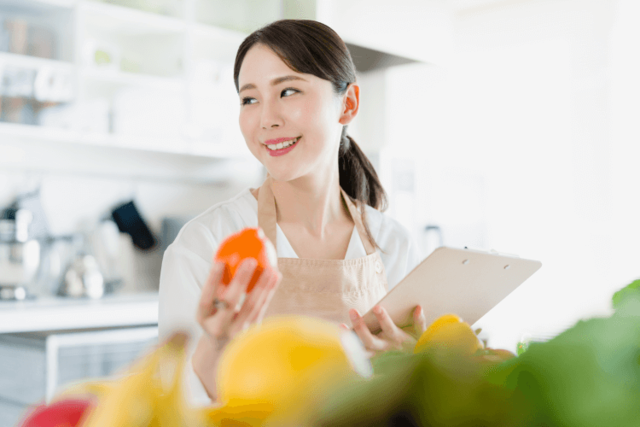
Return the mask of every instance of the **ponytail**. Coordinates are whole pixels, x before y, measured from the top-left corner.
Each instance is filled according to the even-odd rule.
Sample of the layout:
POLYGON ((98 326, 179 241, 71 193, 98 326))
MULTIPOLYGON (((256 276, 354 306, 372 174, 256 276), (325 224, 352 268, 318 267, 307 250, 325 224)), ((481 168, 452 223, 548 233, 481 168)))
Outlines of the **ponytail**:
POLYGON ((347 126, 344 126, 342 132, 339 151, 339 179, 341 188, 361 207, 363 223, 366 231, 367 237, 372 244, 381 250, 380 246, 376 243, 371 233, 366 220, 366 204, 380 211, 385 211, 388 206, 387 197, 376 172, 373 166, 364 153, 352 138, 346 134, 347 126))

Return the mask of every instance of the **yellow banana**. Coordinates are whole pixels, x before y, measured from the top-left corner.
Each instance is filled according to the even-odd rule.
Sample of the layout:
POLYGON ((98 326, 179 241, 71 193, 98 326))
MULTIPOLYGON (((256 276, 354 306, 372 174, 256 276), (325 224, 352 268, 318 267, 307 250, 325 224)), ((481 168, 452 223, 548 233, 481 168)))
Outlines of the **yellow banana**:
POLYGON ((179 427, 198 424, 199 412, 188 409, 182 397, 180 386, 185 354, 184 348, 187 338, 185 334, 179 333, 174 335, 163 345, 134 365, 130 374, 120 380, 103 396, 98 405, 89 415, 82 427, 179 427))

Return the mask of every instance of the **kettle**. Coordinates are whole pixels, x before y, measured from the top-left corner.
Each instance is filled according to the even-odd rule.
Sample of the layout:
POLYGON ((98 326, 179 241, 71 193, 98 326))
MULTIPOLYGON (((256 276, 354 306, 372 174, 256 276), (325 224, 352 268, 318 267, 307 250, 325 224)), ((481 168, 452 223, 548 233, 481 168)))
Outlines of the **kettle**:
POLYGON ((67 270, 61 285, 58 291, 58 295, 68 297, 88 297, 94 299, 102 298, 105 289, 103 276, 100 271, 98 263, 94 256, 84 253, 80 253, 70 265, 67 270))

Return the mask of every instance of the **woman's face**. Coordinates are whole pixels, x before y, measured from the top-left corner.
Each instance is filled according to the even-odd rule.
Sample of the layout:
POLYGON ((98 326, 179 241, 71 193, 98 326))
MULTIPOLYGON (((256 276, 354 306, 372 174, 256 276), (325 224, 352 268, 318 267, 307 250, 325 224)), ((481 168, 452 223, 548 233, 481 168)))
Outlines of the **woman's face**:
POLYGON ((255 157, 263 164, 274 179, 281 181, 288 181, 311 174, 323 179, 329 178, 329 174, 338 172, 337 161, 340 138, 344 120, 342 112, 345 97, 334 94, 331 82, 309 74, 298 73, 292 70, 267 46, 257 43, 247 53, 241 66, 238 79, 241 108, 239 120, 241 130, 248 147, 255 157), (293 146, 285 147, 293 141, 293 146))

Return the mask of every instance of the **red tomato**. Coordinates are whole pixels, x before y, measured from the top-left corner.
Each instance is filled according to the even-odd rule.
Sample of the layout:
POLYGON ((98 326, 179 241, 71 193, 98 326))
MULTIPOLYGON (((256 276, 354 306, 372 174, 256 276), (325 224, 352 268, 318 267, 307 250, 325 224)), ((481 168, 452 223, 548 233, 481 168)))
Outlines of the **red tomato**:
POLYGON ((88 400, 78 399, 69 399, 55 402, 48 405, 40 405, 33 410, 19 426, 22 427, 79 427, 81 421, 93 406, 92 402, 88 400))

